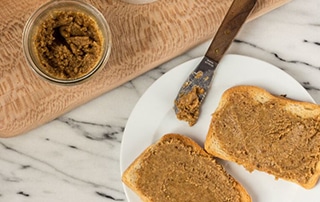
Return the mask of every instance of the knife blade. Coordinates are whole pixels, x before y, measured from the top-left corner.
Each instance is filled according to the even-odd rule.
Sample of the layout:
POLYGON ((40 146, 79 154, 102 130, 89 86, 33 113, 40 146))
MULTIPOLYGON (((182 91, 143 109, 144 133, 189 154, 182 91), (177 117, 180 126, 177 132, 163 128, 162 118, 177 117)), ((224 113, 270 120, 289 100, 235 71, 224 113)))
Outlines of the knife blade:
POLYGON ((190 126, 194 125, 197 121, 199 117, 201 105, 205 98, 212 81, 215 70, 224 54, 232 43, 233 40, 252 11, 255 5, 257 0, 234 0, 216 33, 208 49, 200 63, 198 65, 183 84, 178 93, 174 101, 174 109, 177 119, 188 122, 190 126))

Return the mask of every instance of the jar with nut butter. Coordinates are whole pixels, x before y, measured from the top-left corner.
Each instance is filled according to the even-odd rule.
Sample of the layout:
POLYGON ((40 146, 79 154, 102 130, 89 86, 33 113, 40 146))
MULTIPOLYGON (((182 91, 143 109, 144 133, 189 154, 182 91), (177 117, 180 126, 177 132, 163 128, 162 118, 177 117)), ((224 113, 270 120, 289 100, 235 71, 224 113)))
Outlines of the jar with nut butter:
POLYGON ((105 66, 110 54, 111 48, 111 34, 109 26, 104 17, 96 8, 89 4, 81 1, 71 0, 53 0, 43 5, 33 13, 25 25, 23 33, 23 46, 24 54, 29 65, 38 75, 48 81, 58 84, 68 85, 81 83, 89 79, 105 66))

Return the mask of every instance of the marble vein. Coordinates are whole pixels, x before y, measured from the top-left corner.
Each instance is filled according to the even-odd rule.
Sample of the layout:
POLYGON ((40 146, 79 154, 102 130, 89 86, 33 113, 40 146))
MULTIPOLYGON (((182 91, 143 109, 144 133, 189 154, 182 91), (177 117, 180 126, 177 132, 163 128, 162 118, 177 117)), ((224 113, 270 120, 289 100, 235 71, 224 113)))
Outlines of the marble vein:
POLYGON ((316 66, 308 63, 308 62, 296 60, 285 59, 284 57, 280 56, 280 54, 275 52, 269 51, 263 48, 258 46, 258 45, 245 41, 237 39, 236 40, 235 38, 234 43, 244 44, 250 46, 254 48, 262 51, 272 55, 279 60, 286 63, 301 64, 310 67, 320 70, 320 66, 316 66))
POLYGON ((124 130, 124 126, 112 126, 109 124, 102 124, 84 121, 79 121, 72 118, 66 117, 63 117, 56 119, 66 124, 70 127, 80 132, 80 134, 87 138, 91 140, 97 141, 101 141, 108 140, 114 142, 120 143, 122 138, 121 134, 122 134, 124 130), (93 132, 89 130, 91 127, 91 130, 96 130, 96 132, 93 132))

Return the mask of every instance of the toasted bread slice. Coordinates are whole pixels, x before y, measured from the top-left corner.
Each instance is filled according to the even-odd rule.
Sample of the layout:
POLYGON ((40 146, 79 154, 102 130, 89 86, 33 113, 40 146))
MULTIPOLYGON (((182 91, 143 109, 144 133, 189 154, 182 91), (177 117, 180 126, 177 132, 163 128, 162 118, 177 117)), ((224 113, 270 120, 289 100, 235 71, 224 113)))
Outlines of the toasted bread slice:
POLYGON ((204 147, 207 152, 222 159, 232 161, 242 165, 249 171, 257 170, 266 172, 275 176, 276 179, 280 178, 297 183, 303 187, 309 189, 315 186, 318 180, 320 173, 320 106, 316 104, 297 101, 280 96, 273 95, 261 88, 252 86, 236 86, 225 91, 216 110, 213 114, 204 147))
POLYGON ((217 201, 248 202, 252 200, 246 191, 234 178, 227 174, 223 167, 215 161, 214 157, 205 152, 198 144, 188 137, 176 134, 167 134, 154 144, 150 146, 127 168, 123 174, 122 179, 125 184, 139 195, 143 201, 204 201, 217 201))

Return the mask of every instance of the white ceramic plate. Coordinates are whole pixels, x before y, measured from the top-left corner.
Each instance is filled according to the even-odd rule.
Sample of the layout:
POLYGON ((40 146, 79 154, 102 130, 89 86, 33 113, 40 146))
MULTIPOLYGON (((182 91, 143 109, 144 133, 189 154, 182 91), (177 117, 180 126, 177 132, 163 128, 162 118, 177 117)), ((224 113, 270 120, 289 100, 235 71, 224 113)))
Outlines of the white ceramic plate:
MULTIPOLYGON (((297 81, 280 69, 268 63, 248 57, 237 55, 226 55, 220 63, 216 71, 212 86, 203 105, 200 117, 196 125, 189 127, 187 123, 176 119, 173 109, 173 102, 181 85, 199 62, 201 58, 194 59, 178 66, 159 78, 145 93, 138 102, 131 114, 128 121, 124 132, 121 149, 120 160, 121 174, 125 170, 142 151, 157 140, 166 133, 178 133, 186 135, 190 137, 203 146, 212 113, 216 108, 223 92, 230 87, 243 84, 260 86, 274 94, 282 95, 285 94, 290 98, 304 101, 315 102, 308 93, 297 81)), ((229 173, 237 179, 247 190, 255 202, 288 202, 317 201, 320 197, 320 185, 308 191, 295 184, 281 180, 275 180, 274 177, 265 173, 256 171, 250 173, 240 166, 230 162, 222 161, 222 163, 229 173)), ((125 192, 129 201, 133 202, 140 201, 137 195, 124 185, 125 192)))

